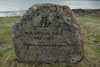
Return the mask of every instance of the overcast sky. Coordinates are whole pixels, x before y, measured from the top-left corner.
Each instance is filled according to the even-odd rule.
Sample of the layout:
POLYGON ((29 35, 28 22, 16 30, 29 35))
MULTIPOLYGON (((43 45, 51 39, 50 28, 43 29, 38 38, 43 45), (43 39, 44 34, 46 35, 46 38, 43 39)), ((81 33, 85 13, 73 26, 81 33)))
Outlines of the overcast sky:
POLYGON ((85 9, 100 9, 100 0, 0 0, 0 11, 13 11, 22 10, 26 10, 33 5, 37 3, 42 3, 46 2, 59 4, 63 5, 67 5, 71 7, 73 10, 75 8, 76 9, 80 8, 85 9), (76 1, 77 1, 77 2, 76 3, 76 1))

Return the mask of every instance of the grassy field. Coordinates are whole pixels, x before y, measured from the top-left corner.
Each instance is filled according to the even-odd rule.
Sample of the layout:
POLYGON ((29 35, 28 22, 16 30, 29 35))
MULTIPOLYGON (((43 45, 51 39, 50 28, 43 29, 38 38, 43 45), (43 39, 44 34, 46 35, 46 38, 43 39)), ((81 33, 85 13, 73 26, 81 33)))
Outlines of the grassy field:
POLYGON ((21 63, 16 60, 16 56, 14 52, 14 49, 12 39, 12 29, 13 25, 17 22, 15 21, 18 21, 20 17, 10 17, 2 18, 1 16, 0 21, 0 67, 100 67, 100 17, 85 16, 81 17, 83 16, 79 17, 77 17, 77 19, 81 27, 82 35, 84 36, 82 36, 84 41, 84 45, 85 55, 86 58, 85 58, 80 62, 76 64, 64 64, 66 63, 61 64, 57 64, 53 63, 47 64, 31 63, 21 63))

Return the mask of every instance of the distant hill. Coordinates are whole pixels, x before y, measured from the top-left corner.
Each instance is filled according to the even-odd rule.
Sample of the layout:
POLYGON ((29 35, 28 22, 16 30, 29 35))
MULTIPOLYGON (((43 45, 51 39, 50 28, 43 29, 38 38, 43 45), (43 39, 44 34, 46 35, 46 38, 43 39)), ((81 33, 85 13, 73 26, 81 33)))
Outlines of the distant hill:
POLYGON ((22 16, 25 12, 27 10, 24 10, 20 11, 0 11, 0 17, 4 17, 17 16, 22 16))
MULTIPOLYGON (((87 14, 94 16, 94 15, 99 16, 100 16, 100 9, 72 9, 76 15, 77 16, 82 16, 80 15, 84 16, 82 15, 89 15, 87 14)), ((23 16, 26 11, 27 10, 24 10, 20 11, 0 11, 0 17, 10 17, 19 16, 23 16)))

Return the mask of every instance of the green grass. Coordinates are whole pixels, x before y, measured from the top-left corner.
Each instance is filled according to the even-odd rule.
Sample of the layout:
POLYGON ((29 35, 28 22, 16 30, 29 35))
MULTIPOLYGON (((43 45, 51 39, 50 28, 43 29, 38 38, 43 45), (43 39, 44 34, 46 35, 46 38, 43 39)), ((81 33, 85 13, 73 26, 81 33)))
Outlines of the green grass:
POLYGON ((12 29, 13 25, 17 22, 15 21, 18 21, 20 17, 7 17, 5 18, 1 17, 0 20, 0 67, 100 67, 100 17, 85 16, 83 17, 77 17, 77 19, 81 27, 82 36, 84 41, 84 46, 85 54, 86 58, 85 58, 80 62, 76 64, 64 64, 66 63, 61 64, 57 64, 53 63, 47 64, 31 63, 21 63, 16 60, 16 56, 14 52, 14 49, 12 41, 12 31, 13 27, 12 29))

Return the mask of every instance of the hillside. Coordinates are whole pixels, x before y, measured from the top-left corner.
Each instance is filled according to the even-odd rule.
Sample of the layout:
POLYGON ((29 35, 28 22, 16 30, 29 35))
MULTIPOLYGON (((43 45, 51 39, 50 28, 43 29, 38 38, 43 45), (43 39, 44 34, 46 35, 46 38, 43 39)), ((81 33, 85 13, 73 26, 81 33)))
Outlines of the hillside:
POLYGON ((86 58, 82 59, 84 60, 76 64, 64 64, 66 63, 61 64, 57 64, 53 63, 47 64, 31 63, 21 63, 16 60, 16 57, 14 51, 14 47, 12 41, 12 31, 13 27, 12 29, 13 25, 17 22, 15 21, 18 21, 20 17, 4 17, 6 18, 2 17, 0 19, 0 67, 99 67, 100 65, 100 16, 92 16, 88 15, 86 16, 78 16, 77 19, 81 27, 81 30, 84 43, 85 57, 86 58))

